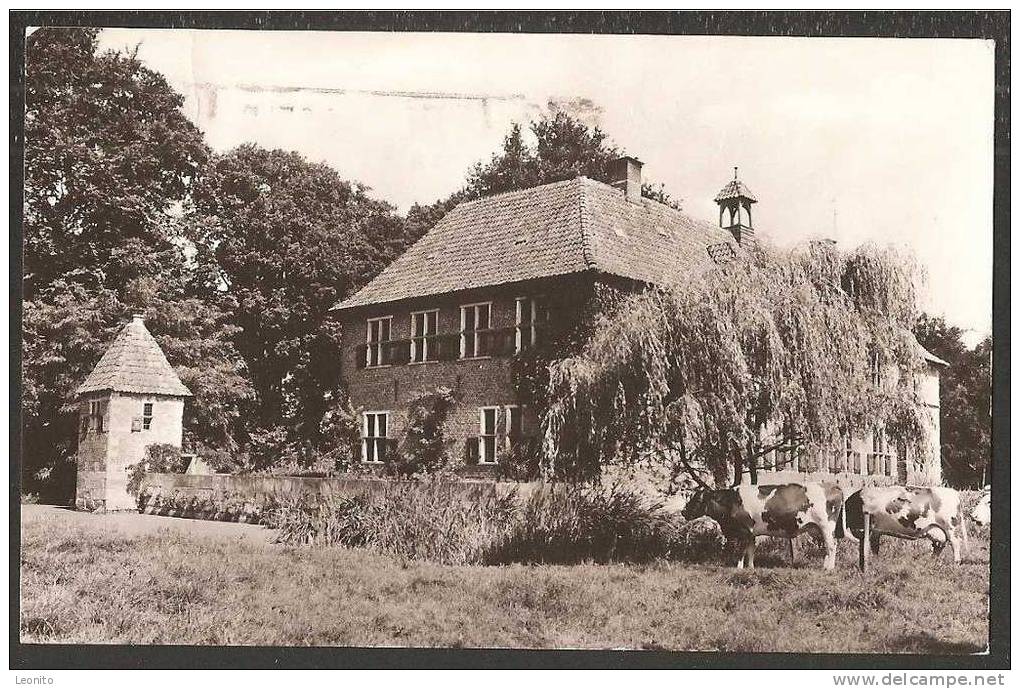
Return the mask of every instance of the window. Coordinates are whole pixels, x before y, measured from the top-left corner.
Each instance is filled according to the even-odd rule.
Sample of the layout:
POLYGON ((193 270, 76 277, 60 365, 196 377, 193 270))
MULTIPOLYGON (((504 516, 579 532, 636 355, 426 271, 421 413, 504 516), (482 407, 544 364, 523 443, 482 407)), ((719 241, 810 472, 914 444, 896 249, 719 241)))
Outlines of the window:
POLYGON ((89 403, 89 416, 91 420, 91 427, 100 433, 105 432, 105 419, 107 407, 107 402, 104 400, 91 400, 89 403))
POLYGON ((150 430, 153 416, 153 403, 144 403, 143 407, 142 426, 143 430, 150 430))
POLYGON ((366 355, 366 366, 380 366, 384 364, 384 344, 391 341, 391 332, 392 316, 377 318, 368 319, 366 355))
POLYGON ((461 306, 461 333, 460 352, 461 358, 470 358, 483 356, 485 352, 483 340, 483 334, 489 331, 491 323, 491 302, 461 306))
POLYGON ((410 362, 415 363, 438 360, 438 350, 435 338, 438 328, 438 310, 426 311, 411 313, 411 347, 410 362))
POLYGON ((362 461, 370 463, 379 463, 385 460, 387 447, 388 419, 389 412, 364 412, 363 417, 362 448, 362 461))
POLYGON ((542 330, 547 323, 548 315, 546 308, 539 297, 521 297, 516 300, 516 352, 520 352, 536 344, 540 339, 542 330))
POLYGON ((870 361, 872 383, 877 388, 881 388, 883 381, 881 360, 876 352, 871 357, 871 363, 870 361))
POLYGON ((497 422, 499 407, 481 407, 480 412, 479 457, 479 464, 494 463, 496 459, 497 437, 497 422))
POLYGON ((892 475, 892 468, 891 454, 889 451, 889 447, 884 428, 877 427, 872 434, 872 463, 869 469, 871 474, 892 475))

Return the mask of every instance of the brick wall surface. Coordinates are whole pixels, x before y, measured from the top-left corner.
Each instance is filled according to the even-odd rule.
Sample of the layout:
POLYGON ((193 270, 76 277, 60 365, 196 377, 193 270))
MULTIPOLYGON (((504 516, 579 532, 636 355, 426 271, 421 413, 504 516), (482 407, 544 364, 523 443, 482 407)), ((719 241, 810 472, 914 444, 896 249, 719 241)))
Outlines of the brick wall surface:
MULTIPOLYGON (((480 435, 480 407, 497 406, 501 408, 499 415, 500 433, 505 433, 505 406, 518 404, 512 369, 512 356, 419 363, 405 363, 373 368, 361 368, 358 360, 367 339, 367 319, 382 316, 392 316, 391 339, 400 340, 411 337, 411 312, 438 308, 438 334, 459 333, 461 326, 460 306, 480 302, 491 302, 491 328, 513 328, 516 323, 516 297, 541 295, 547 302, 551 327, 571 327, 591 295, 592 281, 590 277, 570 277, 551 281, 538 281, 525 285, 505 286, 390 305, 383 305, 345 315, 342 348, 342 374, 353 405, 363 411, 389 411, 389 437, 399 439, 404 433, 407 405, 414 395, 445 385, 453 390, 459 403, 451 414, 447 426, 447 434, 453 441, 452 454, 459 461, 466 461, 466 439, 480 435)), ((539 421, 533 409, 525 408, 522 417, 524 434, 538 434, 539 421)))

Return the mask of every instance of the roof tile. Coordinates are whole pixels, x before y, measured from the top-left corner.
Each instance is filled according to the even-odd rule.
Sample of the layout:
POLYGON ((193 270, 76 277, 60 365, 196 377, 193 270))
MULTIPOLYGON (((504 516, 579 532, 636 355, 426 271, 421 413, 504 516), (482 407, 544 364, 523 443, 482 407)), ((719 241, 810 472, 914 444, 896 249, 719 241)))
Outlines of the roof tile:
POLYGON ((140 317, 136 317, 121 329, 114 341, 82 385, 77 390, 78 395, 94 392, 109 391, 176 396, 192 396, 190 390, 182 383, 153 336, 148 331, 140 317))

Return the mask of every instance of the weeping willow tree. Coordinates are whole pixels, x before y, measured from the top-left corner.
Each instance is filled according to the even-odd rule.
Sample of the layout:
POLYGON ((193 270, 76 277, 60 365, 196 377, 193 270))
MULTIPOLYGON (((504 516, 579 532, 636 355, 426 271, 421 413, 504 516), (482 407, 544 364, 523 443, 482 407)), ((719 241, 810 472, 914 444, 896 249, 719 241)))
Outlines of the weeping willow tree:
POLYGON ((925 363, 910 329, 916 318, 919 271, 913 259, 891 248, 868 246, 843 254, 830 242, 813 242, 790 250, 758 249, 681 284, 634 295, 600 319, 582 353, 550 365, 549 407, 544 421, 544 472, 557 477, 594 478, 607 466, 649 462, 700 484, 738 482, 746 472, 756 483, 758 470, 774 468, 775 451, 820 452, 881 427, 903 447, 926 452, 927 411, 914 384, 925 363))

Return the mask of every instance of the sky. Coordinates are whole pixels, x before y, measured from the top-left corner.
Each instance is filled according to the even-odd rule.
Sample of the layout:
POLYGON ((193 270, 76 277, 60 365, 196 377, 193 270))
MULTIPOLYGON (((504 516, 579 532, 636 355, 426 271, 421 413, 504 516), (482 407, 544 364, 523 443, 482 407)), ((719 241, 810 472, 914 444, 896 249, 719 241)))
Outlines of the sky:
POLYGON ((560 109, 600 126, 618 147, 644 161, 644 179, 664 184, 688 214, 718 223, 714 196, 739 167, 739 176, 760 200, 754 207, 755 232, 781 245, 818 237, 834 238, 846 249, 869 240, 909 247, 928 272, 923 308, 967 329, 971 344, 991 330, 994 55, 992 42, 969 39, 786 38, 504 34, 456 34, 105 29, 99 38, 103 48, 137 49, 140 58, 186 97, 185 110, 218 152, 246 142, 298 152, 372 188, 374 195, 405 211, 415 202, 430 203, 460 188, 472 163, 490 158, 511 125, 560 109))

